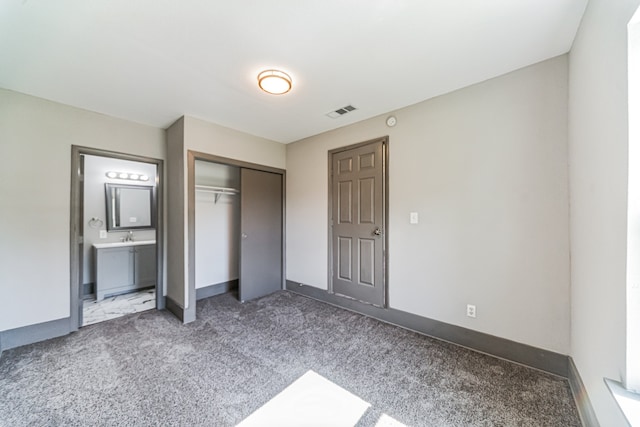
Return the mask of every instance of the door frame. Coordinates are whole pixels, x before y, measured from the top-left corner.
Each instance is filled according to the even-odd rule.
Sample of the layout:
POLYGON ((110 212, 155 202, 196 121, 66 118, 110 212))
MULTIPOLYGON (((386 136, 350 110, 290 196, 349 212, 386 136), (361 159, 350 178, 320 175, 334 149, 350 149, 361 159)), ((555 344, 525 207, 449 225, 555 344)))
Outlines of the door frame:
POLYGON ((84 226, 80 222, 84 199, 80 174, 81 160, 81 155, 90 155, 152 164, 156 165, 156 190, 155 205, 156 231, 156 309, 161 310, 165 308, 166 300, 164 294, 164 283, 163 279, 164 263, 164 219, 163 215, 164 209, 163 194, 164 160, 95 148, 71 145, 71 183, 70 206, 70 331, 76 331, 82 326, 83 308, 81 303, 82 299, 82 288, 80 276, 82 256, 79 245, 84 244, 80 240, 84 226))
POLYGON ((285 237, 286 213, 286 170, 268 166, 247 162, 192 150, 187 150, 187 216, 188 286, 188 306, 193 315, 192 319, 195 319, 196 296, 195 277, 195 182, 195 160, 204 161, 242 168, 274 173, 282 175, 282 259, 281 274, 282 280, 281 289, 286 289, 286 241, 285 237))
MULTIPOLYGON (((388 166, 389 154, 389 136, 385 136, 334 149, 328 151, 328 215, 327 219, 328 229, 328 293, 349 299, 354 299, 347 296, 335 293, 333 289, 333 221, 332 217, 333 213, 333 175, 332 171, 334 154, 372 144, 382 142, 382 149, 383 187, 382 191, 383 195, 383 261, 383 308, 389 308, 388 275, 388 243, 389 223, 388 219, 389 203, 389 170, 388 166)), ((360 301, 365 304, 371 304, 367 302, 360 301)))

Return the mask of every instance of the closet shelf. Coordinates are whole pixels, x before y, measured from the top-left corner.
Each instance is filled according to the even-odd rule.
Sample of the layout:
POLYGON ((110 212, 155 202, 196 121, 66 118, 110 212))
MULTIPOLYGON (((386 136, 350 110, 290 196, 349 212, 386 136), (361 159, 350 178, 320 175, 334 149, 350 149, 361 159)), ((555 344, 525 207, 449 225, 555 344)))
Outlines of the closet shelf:
POLYGON ((219 199, 222 195, 235 195, 239 194, 239 190, 233 188, 223 187, 210 186, 206 185, 196 185, 194 189, 198 192, 203 192, 215 194, 215 203, 217 203, 219 199))

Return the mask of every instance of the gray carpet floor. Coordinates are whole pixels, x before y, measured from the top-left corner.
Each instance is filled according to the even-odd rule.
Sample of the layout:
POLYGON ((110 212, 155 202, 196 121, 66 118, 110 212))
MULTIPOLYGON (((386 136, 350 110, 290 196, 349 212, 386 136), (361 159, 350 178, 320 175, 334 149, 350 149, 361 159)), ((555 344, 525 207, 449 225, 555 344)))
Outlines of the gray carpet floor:
MULTIPOLYGON (((6 351, 0 356, 0 426, 232 426, 240 422, 310 370, 359 397, 371 405, 356 426, 375 426, 384 414, 407 426, 580 426, 567 380, 471 351, 288 292, 283 291, 242 305, 230 293, 197 302, 197 322, 183 325, 168 312, 148 311, 86 327, 71 335, 6 351)), ((309 425, 313 420, 299 419, 299 426, 309 425)))

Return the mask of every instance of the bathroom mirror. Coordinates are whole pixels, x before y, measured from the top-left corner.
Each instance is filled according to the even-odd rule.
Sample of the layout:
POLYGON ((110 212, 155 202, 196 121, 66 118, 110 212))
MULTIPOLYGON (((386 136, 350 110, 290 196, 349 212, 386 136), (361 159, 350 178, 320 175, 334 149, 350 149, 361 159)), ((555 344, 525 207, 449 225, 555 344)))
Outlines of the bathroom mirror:
POLYGON ((105 188, 106 192, 107 230, 112 231, 143 229, 151 229, 155 228, 154 206, 155 200, 155 187, 151 186, 112 184, 106 183, 105 188))

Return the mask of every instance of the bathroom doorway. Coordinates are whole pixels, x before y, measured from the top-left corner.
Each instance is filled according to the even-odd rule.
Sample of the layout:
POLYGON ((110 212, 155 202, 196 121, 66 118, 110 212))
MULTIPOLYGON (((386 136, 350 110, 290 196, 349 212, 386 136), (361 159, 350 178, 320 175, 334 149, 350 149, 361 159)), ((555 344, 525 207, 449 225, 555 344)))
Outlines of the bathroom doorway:
POLYGON ((162 277, 162 190, 161 181, 163 160, 74 146, 72 150, 71 235, 71 325, 73 329, 145 310, 164 308, 162 277))

